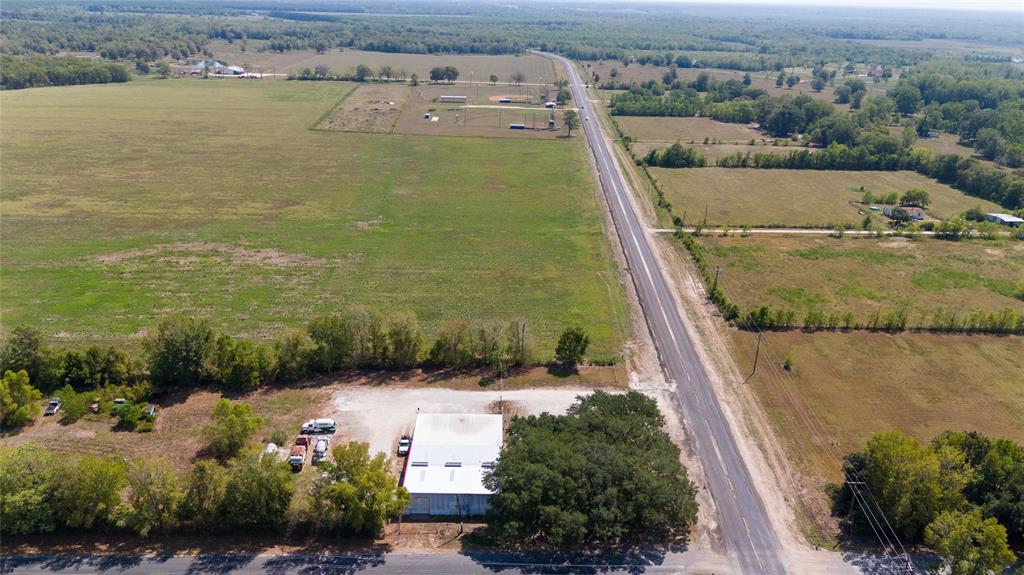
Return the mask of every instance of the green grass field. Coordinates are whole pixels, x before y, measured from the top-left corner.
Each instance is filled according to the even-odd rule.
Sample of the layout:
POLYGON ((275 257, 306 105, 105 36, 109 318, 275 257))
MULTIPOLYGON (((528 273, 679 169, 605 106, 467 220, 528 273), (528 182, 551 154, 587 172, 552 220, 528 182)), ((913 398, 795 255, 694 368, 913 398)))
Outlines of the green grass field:
POLYGON ((5 327, 25 322, 39 326, 57 342, 133 341, 133 336, 165 315, 181 313, 209 318, 216 327, 241 336, 271 338, 286 326, 302 325, 314 314, 352 304, 414 311, 431 326, 449 317, 497 319, 528 318, 542 354, 550 353, 561 329, 580 324, 591 333, 593 357, 616 353, 625 334, 623 295, 602 229, 602 216, 581 145, 566 141, 525 141, 366 134, 309 130, 352 88, 351 84, 236 80, 139 80, 127 84, 22 90, 3 94, 2 155, 2 321, 5 327))
MULTIPOLYGON (((912 172, 787 170, 710 168, 693 169, 652 168, 651 173, 659 180, 676 215, 681 216, 686 210, 688 224, 702 217, 707 205, 709 225, 794 226, 849 223, 859 227, 864 217, 862 206, 850 204, 861 199, 860 186, 876 195, 894 192, 901 194, 912 187, 929 191, 931 203, 927 211, 931 216, 945 218, 979 205, 984 211, 1001 211, 1000 207, 988 201, 968 196, 959 191, 912 172)), ((885 221, 884 215, 872 212, 874 219, 881 223, 885 221)))
POLYGON ((941 308, 963 314, 973 310, 996 311, 1009 307, 1024 313, 1024 300, 1018 298, 1024 291, 1024 242, 1009 240, 951 242, 929 238, 913 241, 902 238, 867 238, 795 237, 791 236, 707 237, 702 239, 711 266, 722 266, 719 287, 744 310, 764 305, 795 310, 798 323, 808 310, 851 312, 863 323, 875 309, 883 313, 901 307, 908 309, 908 325, 917 325, 922 313, 941 308))

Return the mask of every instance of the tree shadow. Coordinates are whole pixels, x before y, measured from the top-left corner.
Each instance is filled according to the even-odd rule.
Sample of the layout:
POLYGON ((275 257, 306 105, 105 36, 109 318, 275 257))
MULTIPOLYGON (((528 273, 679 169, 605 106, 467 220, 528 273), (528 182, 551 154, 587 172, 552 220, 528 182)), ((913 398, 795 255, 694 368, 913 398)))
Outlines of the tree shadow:
POLYGON ((385 561, 385 554, 382 550, 371 552, 349 553, 330 555, 311 553, 300 553, 274 556, 263 563, 262 567, 264 572, 270 575, 283 575, 294 573, 301 575, 316 575, 326 573, 341 575, 353 574, 366 568, 383 565, 385 561))
POLYGON ((686 544, 668 544, 670 545, 611 548, 593 552, 549 550, 501 551, 464 549, 459 553, 468 557, 481 567, 495 573, 514 568, 520 573, 533 574, 573 574, 594 575, 613 572, 624 572, 632 574, 642 574, 650 567, 662 565, 668 553, 681 553, 687 550, 686 544))
POLYGON ((206 574, 223 575, 242 568, 248 564, 256 557, 256 553, 224 555, 217 554, 215 555, 200 555, 196 557, 189 566, 186 575, 197 575, 206 574))
POLYGON ((577 375, 580 373, 577 366, 568 366, 557 363, 548 364, 547 373, 552 376, 562 379, 577 375))

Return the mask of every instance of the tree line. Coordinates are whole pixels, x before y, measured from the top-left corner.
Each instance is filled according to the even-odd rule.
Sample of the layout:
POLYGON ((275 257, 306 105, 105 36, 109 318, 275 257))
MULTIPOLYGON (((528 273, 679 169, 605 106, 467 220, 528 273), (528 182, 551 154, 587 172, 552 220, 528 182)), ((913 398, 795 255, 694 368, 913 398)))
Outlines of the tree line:
MULTIPOLYGON (((141 409, 154 391, 214 384, 228 391, 245 392, 267 385, 292 382, 318 374, 346 369, 407 370, 418 366, 442 368, 481 368, 499 376, 535 360, 533 338, 525 319, 514 319, 510 322, 449 320, 440 325, 429 348, 417 317, 411 312, 396 312, 387 316, 375 310, 358 308, 316 317, 303 329, 290 331, 271 344, 236 338, 214 331, 206 321, 177 316, 165 319, 144 337, 142 356, 134 357, 114 346, 90 346, 84 349, 59 351, 48 347, 41 332, 28 326, 15 326, 0 345, 0 373, 11 372, 13 379, 23 370, 29 390, 5 381, 0 397, 5 407, 2 423, 6 428, 24 424, 38 413, 40 392, 54 393, 65 401, 62 417, 71 422, 85 414, 94 400, 119 417, 119 427, 134 430, 144 422, 141 409), (117 397, 130 400, 128 407, 114 408, 112 403, 117 397), (8 419, 14 414, 27 414, 24 418, 8 419)), ((581 328, 571 327, 562 332, 554 353, 558 366, 569 371, 584 360, 590 339, 581 328)))
POLYGON ((300 513, 289 513, 296 495, 296 482, 288 464, 273 455, 264 455, 256 448, 243 450, 225 463, 202 458, 181 475, 164 459, 156 456, 125 457, 84 454, 59 454, 43 446, 29 443, 17 447, 0 449, 0 532, 6 535, 30 535, 42 533, 127 530, 143 537, 158 533, 181 531, 214 534, 280 530, 289 524, 306 524, 322 532, 378 535, 388 519, 408 506, 409 495, 390 471, 391 462, 381 452, 371 458, 367 443, 350 442, 333 447, 333 462, 318 462, 321 473, 308 492, 312 503, 300 513))
POLYGON ((897 431, 878 432, 869 440, 864 450, 848 454, 843 461, 845 482, 829 487, 833 513, 852 529, 866 535, 871 534, 863 494, 866 490, 878 504, 870 512, 881 510, 899 536, 910 542, 922 541, 937 551, 945 567, 955 574, 1001 573, 1016 560, 1007 540, 1019 542, 1024 538, 1024 447, 1010 439, 989 437, 977 432, 944 432, 925 445, 897 431))
POLYGON ((131 74, 124 66, 114 63, 96 61, 73 57, 47 57, 17 58, 3 54, 0 58, 0 89, 20 89, 36 87, 90 84, 121 83, 131 80, 131 74))

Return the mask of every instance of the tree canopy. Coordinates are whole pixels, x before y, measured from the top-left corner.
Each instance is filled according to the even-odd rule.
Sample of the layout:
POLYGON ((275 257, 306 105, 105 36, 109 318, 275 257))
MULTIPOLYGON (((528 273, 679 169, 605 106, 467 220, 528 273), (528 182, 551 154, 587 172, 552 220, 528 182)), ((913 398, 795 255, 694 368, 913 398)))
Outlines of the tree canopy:
POLYGON ((581 398, 562 417, 549 414, 514 419, 508 427, 507 440, 494 470, 485 477, 486 485, 497 492, 491 499, 492 512, 487 523, 497 539, 518 544, 543 543, 559 546, 610 545, 642 541, 668 541, 685 536, 696 519, 697 509, 693 485, 679 459, 679 449, 662 429, 664 421, 654 400, 636 392, 614 396, 600 391, 581 398))

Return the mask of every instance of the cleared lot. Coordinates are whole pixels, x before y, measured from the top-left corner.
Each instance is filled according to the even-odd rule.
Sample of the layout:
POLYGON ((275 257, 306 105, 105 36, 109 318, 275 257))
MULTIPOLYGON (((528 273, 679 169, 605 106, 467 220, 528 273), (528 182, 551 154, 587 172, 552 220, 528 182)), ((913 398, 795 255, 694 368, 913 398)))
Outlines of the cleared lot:
MULTIPOLYGON (((680 216, 687 210, 689 224, 696 217, 702 219, 706 205, 708 209, 708 223, 712 225, 791 226, 820 226, 847 222, 859 228, 864 218, 863 206, 850 204, 863 198, 863 189, 879 196, 894 192, 901 194, 911 188, 925 189, 930 195, 931 203, 927 211, 932 217, 947 218, 979 205, 983 211, 1002 211, 996 204, 971 196, 913 172, 788 170, 711 168, 689 169, 653 168, 651 172, 661 184, 675 214, 680 216)), ((885 218, 877 212, 871 212, 873 219, 882 223, 885 218)))
POLYGON ((794 310, 798 323, 809 310, 851 312, 863 324, 875 310, 882 313, 901 308, 907 310, 908 326, 916 326, 924 313, 931 313, 940 308, 963 317, 973 311, 996 312, 1008 307, 1024 313, 1024 242, 1007 240, 952 242, 930 238, 913 241, 902 238, 845 238, 777 236, 709 237, 701 238, 711 266, 722 266, 719 287, 744 310, 766 305, 794 310))
POLYGON ((385 133, 392 132, 409 95, 409 86, 401 84, 364 83, 357 86, 317 125, 318 129, 362 132, 385 133))

